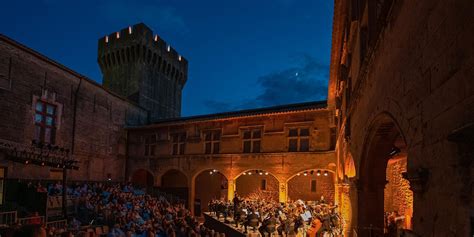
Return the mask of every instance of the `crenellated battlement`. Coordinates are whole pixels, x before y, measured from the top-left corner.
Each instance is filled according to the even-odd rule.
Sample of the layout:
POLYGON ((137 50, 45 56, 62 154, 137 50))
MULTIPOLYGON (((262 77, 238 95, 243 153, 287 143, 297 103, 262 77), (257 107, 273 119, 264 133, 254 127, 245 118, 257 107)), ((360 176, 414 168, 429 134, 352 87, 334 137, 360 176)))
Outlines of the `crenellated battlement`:
POLYGON ((98 62, 102 70, 137 62, 145 62, 153 67, 157 67, 160 71, 173 79, 177 80, 183 86, 187 79, 187 72, 188 62, 186 58, 180 54, 169 44, 152 31, 149 27, 142 23, 140 23, 120 30, 100 38, 98 42, 98 62))
POLYGON ((166 42, 157 35, 148 27, 143 22, 120 30, 100 38, 98 42, 98 62, 103 75, 103 85, 108 88, 117 93, 136 102, 141 106, 149 110, 151 119, 157 119, 179 117, 181 108, 181 94, 188 77, 188 61, 182 56, 166 42))

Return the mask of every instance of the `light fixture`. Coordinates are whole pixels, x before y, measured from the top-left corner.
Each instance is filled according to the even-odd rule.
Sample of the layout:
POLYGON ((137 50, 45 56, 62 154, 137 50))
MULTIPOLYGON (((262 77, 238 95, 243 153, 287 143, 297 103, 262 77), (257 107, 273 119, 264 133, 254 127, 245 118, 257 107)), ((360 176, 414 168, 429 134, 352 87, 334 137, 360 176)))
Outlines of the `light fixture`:
POLYGON ((317 172, 317 176, 320 176, 321 175, 321 171, 319 169, 317 172))
POLYGON ((401 152, 400 148, 399 148, 395 146, 394 146, 390 152, 389 154, 390 156, 394 156, 400 153, 401 152))
POLYGON ((214 172, 217 172, 217 170, 215 169, 211 170, 214 172))
POLYGON ((263 175, 263 172, 259 172, 259 175, 263 175))
POLYGON ((133 33, 132 32, 132 27, 130 26, 129 25, 128 30, 129 34, 133 33))
POLYGON ((253 173, 249 172, 248 171, 248 175, 251 175, 253 173))
POLYGON ((108 43, 109 41, 109 40, 108 36, 105 36, 105 42, 108 43))
POLYGON ((265 171, 265 175, 268 175, 270 173, 266 172, 265 171))
POLYGON ((116 32, 116 38, 119 39, 120 37, 120 32, 116 32))
POLYGON ((300 176, 300 173, 297 173, 297 176, 300 176))
POLYGON ((246 175, 246 172, 243 172, 243 175, 246 175))
POLYGON ((27 160, 26 159, 25 164, 29 164, 29 160, 27 160))
POLYGON ((209 174, 212 175, 213 173, 213 171, 210 171, 209 174))
POLYGON ((167 47, 167 51, 170 52, 171 48, 169 44, 167 47))
POLYGON ((45 166, 45 162, 43 162, 42 161, 41 166, 45 166))
POLYGON ((307 176, 307 172, 305 170, 304 175, 305 176, 307 176))
POLYGON ((180 54, 178 57, 179 62, 180 61, 182 60, 182 56, 180 54))
POLYGON ((314 170, 311 170, 310 173, 312 176, 314 174, 314 170))
POLYGON ((158 35, 155 35, 154 40, 154 41, 158 41, 158 35))
POLYGON ((325 171, 324 174, 324 176, 328 176, 328 171, 325 171))

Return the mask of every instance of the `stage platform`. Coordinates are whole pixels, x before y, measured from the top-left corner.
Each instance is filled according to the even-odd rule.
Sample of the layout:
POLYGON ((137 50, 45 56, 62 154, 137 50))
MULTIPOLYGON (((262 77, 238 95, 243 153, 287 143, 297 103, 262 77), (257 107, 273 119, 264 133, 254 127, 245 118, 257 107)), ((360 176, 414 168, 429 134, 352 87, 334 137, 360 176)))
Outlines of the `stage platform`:
POLYGON ((206 212, 204 213, 203 213, 205 220, 204 225, 209 228, 221 233, 225 233, 226 237, 259 237, 261 236, 259 232, 257 231, 253 231, 250 226, 247 234, 244 233, 244 227, 240 225, 239 228, 236 228, 235 225, 231 219, 228 219, 229 223, 224 223, 224 219, 220 217, 220 220, 216 217, 207 212, 206 212))

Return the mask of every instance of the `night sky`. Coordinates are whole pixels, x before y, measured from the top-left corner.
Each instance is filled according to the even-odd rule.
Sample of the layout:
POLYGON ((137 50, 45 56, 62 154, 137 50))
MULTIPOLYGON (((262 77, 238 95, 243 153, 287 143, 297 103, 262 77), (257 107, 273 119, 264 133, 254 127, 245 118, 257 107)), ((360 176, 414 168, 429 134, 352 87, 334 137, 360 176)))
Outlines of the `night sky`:
POLYGON ((2 14, 0 14, 0 32, 92 79, 101 82, 102 78, 97 62, 97 40, 103 36, 139 22, 145 23, 189 61, 189 77, 183 93, 182 116, 201 114, 326 99, 330 52, 333 5, 332 0, 218 0, 210 1, 188 0, 160 0, 135 1, 113 0, 79 1, 55 0, 32 0, 30 1, 7 1, 2 4, 2 14))

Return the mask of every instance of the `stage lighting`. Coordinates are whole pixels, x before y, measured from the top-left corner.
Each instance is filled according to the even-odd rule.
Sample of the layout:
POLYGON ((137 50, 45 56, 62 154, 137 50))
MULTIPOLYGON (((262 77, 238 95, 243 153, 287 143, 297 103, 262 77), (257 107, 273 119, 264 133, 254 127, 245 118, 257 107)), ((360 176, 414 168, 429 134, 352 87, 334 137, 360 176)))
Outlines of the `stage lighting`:
POLYGON ((311 170, 310 173, 312 176, 314 174, 314 170, 311 170))
POLYGON ((243 175, 246 175, 246 172, 243 172, 243 175))
POLYGON ((212 175, 213 173, 213 171, 210 171, 209 174, 212 175))
POLYGON ((265 175, 268 175, 270 173, 266 172, 265 171, 265 175))
POLYGON ((253 173, 249 172, 248 171, 248 175, 251 175, 253 173))
POLYGON ((300 176, 300 173, 297 173, 297 176, 300 176))
POLYGON ((389 154, 390 156, 394 156, 400 153, 401 151, 398 147, 394 146, 390 152, 389 154))
POLYGON ((304 176, 307 176, 307 172, 304 172, 304 176))
POLYGON ((45 166, 45 162, 43 162, 42 161, 41 166, 45 166))
POLYGON ((25 163, 26 165, 29 164, 29 160, 26 160, 25 163))
POLYGON ((317 176, 320 176, 321 175, 321 171, 319 169, 317 172, 317 176))
POLYGON ((328 176, 328 171, 325 171, 324 174, 324 176, 328 176))

